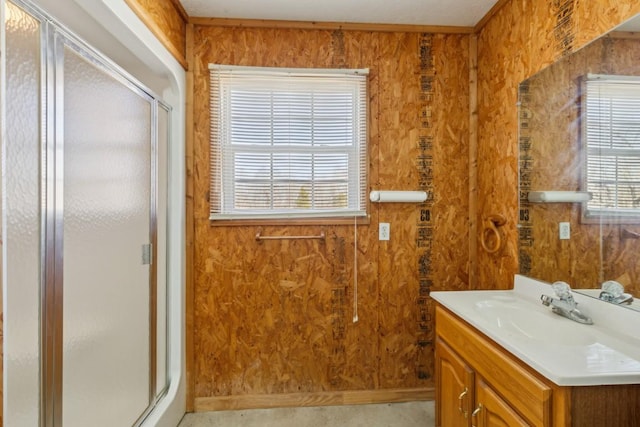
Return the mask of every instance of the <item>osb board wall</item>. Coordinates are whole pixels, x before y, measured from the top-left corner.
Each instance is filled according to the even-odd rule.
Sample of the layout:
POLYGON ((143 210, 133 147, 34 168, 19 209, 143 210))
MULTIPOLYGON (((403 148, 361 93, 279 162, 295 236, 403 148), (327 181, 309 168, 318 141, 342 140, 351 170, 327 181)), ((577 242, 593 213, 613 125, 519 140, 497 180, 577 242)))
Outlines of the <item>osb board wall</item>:
MULTIPOLYGON (((491 255, 479 249, 478 256, 478 287, 489 289, 512 287, 513 275, 518 272, 518 230, 516 226, 518 219, 518 136, 517 89, 519 83, 568 53, 572 52, 616 25, 640 12, 640 3, 634 0, 606 0, 595 2, 587 2, 575 0, 513 0, 503 6, 481 30, 478 39, 478 122, 478 224, 490 214, 497 213, 505 215, 509 221, 501 229, 504 239, 503 249, 491 255)), ((479 233, 483 230, 480 224, 479 233)))
POLYGON ((193 172, 188 178, 193 184, 194 247, 193 354, 192 372, 195 402, 211 397, 358 390, 406 389, 433 387, 432 307, 428 294, 433 289, 465 289, 468 282, 468 74, 469 36, 461 35, 345 31, 193 27, 193 172), (433 187, 429 204, 372 204, 369 208, 370 224, 357 226, 357 249, 353 225, 283 226, 212 226, 208 218, 209 136, 208 63, 262 66, 369 68, 369 189, 415 189, 433 187), (325 241, 293 240, 255 242, 256 232, 266 235, 315 235, 322 231, 327 235, 325 241), (378 242, 378 222, 391 223, 391 241, 378 242), (358 322, 354 324, 354 256, 357 260, 357 294, 358 322))
POLYGON ((179 0, 125 0, 131 8, 150 29, 181 64, 186 67, 186 28, 188 17, 179 0))
MULTIPOLYGON (((589 73, 600 74, 640 75, 640 38, 602 37, 528 79, 520 97, 521 157, 526 152, 528 165, 520 172, 520 191, 549 189, 566 190, 580 190, 584 164, 584 145, 580 142, 581 125, 581 79, 589 73), (527 147, 522 145, 525 133, 527 147)), ((581 221, 581 204, 528 204, 521 212, 527 215, 524 222, 531 233, 525 241, 521 239, 520 272, 547 281, 563 280, 578 288, 597 288, 604 280, 617 279, 624 282, 628 291, 640 295, 638 253, 640 238, 627 238, 640 231, 638 226, 629 224, 621 225, 611 224, 606 217, 601 218, 602 222, 588 223, 581 221), (558 240, 558 224, 563 220, 571 223, 571 240, 558 240)))

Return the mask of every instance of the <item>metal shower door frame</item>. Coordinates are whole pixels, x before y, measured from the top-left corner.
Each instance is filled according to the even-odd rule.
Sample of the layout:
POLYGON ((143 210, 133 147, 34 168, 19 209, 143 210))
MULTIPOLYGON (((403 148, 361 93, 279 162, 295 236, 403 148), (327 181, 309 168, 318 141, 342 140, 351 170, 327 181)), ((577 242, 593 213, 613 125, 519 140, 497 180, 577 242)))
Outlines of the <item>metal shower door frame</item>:
POLYGON ((40 169, 41 200, 40 307, 40 427, 62 427, 63 339, 63 304, 64 288, 63 284, 64 202, 63 186, 64 182, 64 47, 69 48, 150 103, 151 109, 151 164, 149 212, 149 242, 151 249, 149 280, 149 387, 148 406, 133 425, 140 425, 156 403, 167 390, 168 384, 158 393, 156 384, 157 370, 157 300, 156 287, 158 270, 156 249, 157 245, 158 173, 158 109, 162 108, 170 114, 171 108, 120 67, 105 57, 38 8, 26 0, 7 0, 19 7, 41 23, 40 32, 41 54, 40 90, 41 108, 40 134, 41 154, 40 169))

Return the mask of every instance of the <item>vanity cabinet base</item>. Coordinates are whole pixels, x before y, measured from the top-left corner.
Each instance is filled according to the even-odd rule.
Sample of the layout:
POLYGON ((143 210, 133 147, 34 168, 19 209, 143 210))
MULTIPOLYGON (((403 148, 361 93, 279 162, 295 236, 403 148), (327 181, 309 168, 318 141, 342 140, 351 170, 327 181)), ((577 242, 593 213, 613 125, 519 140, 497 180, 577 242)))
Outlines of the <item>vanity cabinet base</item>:
POLYGON ((640 385, 583 386, 579 387, 559 386, 544 377, 473 327, 438 303, 436 309, 436 425, 443 427, 482 427, 527 425, 545 427, 640 426, 640 385))

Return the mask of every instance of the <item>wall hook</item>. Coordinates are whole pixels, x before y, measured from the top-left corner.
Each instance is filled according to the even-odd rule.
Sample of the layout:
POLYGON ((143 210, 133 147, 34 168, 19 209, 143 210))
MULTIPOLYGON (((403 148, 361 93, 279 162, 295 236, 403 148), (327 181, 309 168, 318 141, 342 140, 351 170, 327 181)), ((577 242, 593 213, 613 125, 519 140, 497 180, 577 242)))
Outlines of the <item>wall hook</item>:
POLYGON ((498 228, 506 223, 507 221, 504 215, 498 214, 492 214, 484 219, 484 225, 480 241, 482 247, 486 252, 491 254, 499 251, 503 245, 502 236, 498 228), (489 242, 493 235, 494 244, 490 247, 489 242))

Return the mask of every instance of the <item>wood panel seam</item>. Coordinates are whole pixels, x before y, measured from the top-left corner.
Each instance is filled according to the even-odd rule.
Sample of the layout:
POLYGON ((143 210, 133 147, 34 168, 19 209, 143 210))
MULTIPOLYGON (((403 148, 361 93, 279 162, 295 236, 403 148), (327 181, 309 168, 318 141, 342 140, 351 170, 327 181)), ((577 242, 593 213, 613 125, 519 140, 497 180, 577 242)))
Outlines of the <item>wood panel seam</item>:
POLYGON ((186 70, 188 66, 185 56, 179 51, 179 46, 175 46, 173 42, 153 19, 148 14, 146 10, 139 4, 137 0, 123 0, 145 25, 151 32, 181 65, 186 70))
POLYGON ((185 225, 185 332, 186 409, 188 413, 193 411, 195 398, 195 361, 194 350, 195 341, 194 337, 195 333, 195 269, 194 260, 195 246, 194 195, 194 177, 193 173, 194 163, 194 101, 193 97, 194 89, 194 67, 195 63, 194 50, 194 29, 192 24, 186 24, 186 57, 188 61, 188 68, 186 74, 187 97, 186 102, 185 135, 185 162, 186 176, 185 225))
POLYGON ((456 26, 417 25, 401 24, 385 24, 345 22, 302 21, 280 20, 251 19, 218 18, 196 17, 190 17, 189 22, 195 25, 202 26, 227 27, 240 28, 265 28, 323 30, 342 30, 376 32, 428 33, 453 34, 470 34, 474 31, 472 27, 456 26))
POLYGON ((207 397, 197 398, 195 402, 195 412, 209 411, 290 407, 327 406, 332 405, 353 405, 379 403, 396 403, 416 401, 432 401, 435 396, 435 390, 431 388, 416 388, 412 389, 397 389, 363 390, 305 393, 246 395, 207 397))

